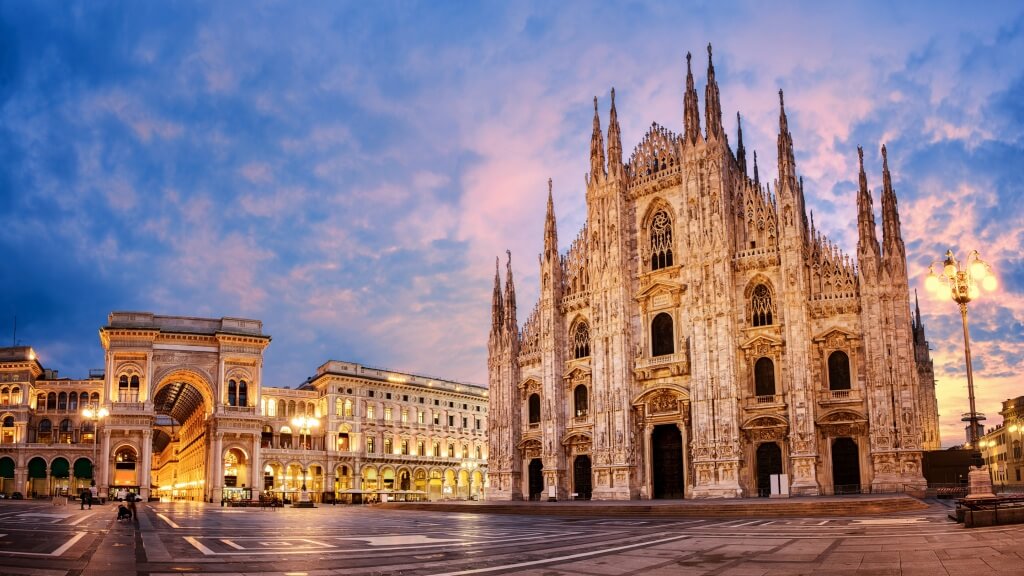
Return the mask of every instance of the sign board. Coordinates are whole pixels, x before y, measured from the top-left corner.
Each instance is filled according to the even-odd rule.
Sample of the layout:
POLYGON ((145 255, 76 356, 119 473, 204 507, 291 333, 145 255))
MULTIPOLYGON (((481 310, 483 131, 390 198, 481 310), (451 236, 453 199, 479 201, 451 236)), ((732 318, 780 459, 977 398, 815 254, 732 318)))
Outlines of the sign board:
POLYGON ((557 496, 556 487, 552 485, 548 487, 548 499, 549 501, 553 501, 557 500, 557 496))
POLYGON ((770 496, 774 498, 787 498, 790 496, 789 491, 789 483, 787 474, 770 474, 771 492, 770 496))

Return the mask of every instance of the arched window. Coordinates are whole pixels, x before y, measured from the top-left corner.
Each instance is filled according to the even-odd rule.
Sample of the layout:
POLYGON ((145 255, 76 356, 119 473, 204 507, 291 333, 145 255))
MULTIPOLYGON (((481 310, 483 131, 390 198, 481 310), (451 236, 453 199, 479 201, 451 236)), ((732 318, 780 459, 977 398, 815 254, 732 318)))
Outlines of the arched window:
POLYGON ((78 399, 79 397, 77 393, 73 392, 69 394, 69 403, 68 407, 70 411, 77 411, 78 407, 78 399))
POLYGON ((590 346, 589 325, 584 321, 580 321, 576 326, 572 338, 573 344, 574 358, 578 359, 590 356, 590 346))
POLYGON ((231 379, 228 383, 228 398, 227 402, 229 406, 237 406, 237 384, 235 380, 231 379))
POLYGON ((758 359, 755 365, 755 396, 767 396, 776 394, 774 363, 770 358, 763 357, 758 359))
POLYGON ((760 284, 754 288, 751 299, 752 325, 755 327, 773 325, 773 306, 771 294, 767 286, 760 284))
POLYGON ((845 352, 841 351, 836 351, 829 354, 828 364, 829 390, 847 390, 851 389, 849 358, 845 352))
POLYGON ((99 405, 99 401, 100 397, 98 392, 93 392, 90 396, 90 404, 97 406, 99 405))
POLYGON ((79 395, 79 402, 80 406, 85 407, 90 404, 89 398, 89 394, 86 392, 81 392, 79 395))
POLYGON ((650 227, 651 259, 651 270, 657 270, 668 267, 673 265, 672 238, 672 223, 666 211, 660 210, 653 216, 650 227))
POLYGON ((47 396, 47 410, 56 410, 57 406, 57 396, 55 392, 50 392, 47 396))
POLYGON ((119 379, 118 392, 118 396, 117 398, 118 402, 128 402, 128 394, 129 386, 128 379, 127 375, 121 375, 119 379))
POLYGON ((575 416, 579 417, 586 416, 588 412, 588 390, 586 386, 582 384, 575 386, 574 393, 574 398, 575 416))
POLYGON ((541 417, 540 413, 541 409, 540 398, 539 394, 534 393, 529 396, 528 403, 528 420, 529 424, 539 424, 541 417))
POLYGON ((448 444, 448 457, 450 458, 454 458, 455 456, 455 448, 454 444, 448 444))
POLYGON ((72 443, 72 423, 68 418, 61 421, 59 428, 59 435, 58 442, 64 444, 72 443))
POLYGON ((139 393, 140 389, 140 381, 138 375, 133 375, 130 380, 129 395, 129 402, 138 402, 139 393))
POLYGON ((248 395, 247 382, 243 380, 239 382, 238 395, 238 406, 248 406, 248 395))
POLYGON ((277 416, 282 417, 287 417, 287 413, 286 409, 287 405, 283 399, 279 399, 278 402, 277 416))
POLYGON ((52 422, 48 419, 44 419, 39 423, 37 435, 39 442, 48 444, 52 442, 52 422))
POLYGON ((20 387, 14 386, 11 391, 11 398, 10 402, 14 405, 19 405, 22 400, 20 387))
POLYGON ((39 393, 37 396, 37 402, 36 404, 37 410, 44 411, 46 410, 46 400, 47 396, 43 393, 39 393))
POLYGON ((2 428, 0 428, 0 443, 7 444, 11 444, 15 443, 15 432, 14 428, 15 422, 13 416, 6 416, 2 422, 2 428))
POLYGON ((669 355, 674 353, 674 346, 673 323, 672 317, 667 313, 662 312, 656 315, 652 322, 651 327, 652 356, 656 356, 669 355))
POLYGON ((6 405, 10 404, 10 391, 7 387, 3 387, 0 391, 0 405, 6 405))
POLYGON ((66 392, 60 392, 58 396, 58 410, 66 411, 68 407, 68 400, 66 392))

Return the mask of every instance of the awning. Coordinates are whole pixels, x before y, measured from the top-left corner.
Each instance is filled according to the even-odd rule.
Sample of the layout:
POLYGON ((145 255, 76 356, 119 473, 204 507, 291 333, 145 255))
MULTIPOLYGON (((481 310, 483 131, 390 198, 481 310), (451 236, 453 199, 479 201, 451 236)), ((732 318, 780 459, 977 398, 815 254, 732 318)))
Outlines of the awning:
POLYGON ((14 478, 15 462, 10 458, 5 457, 0 459, 0 478, 14 478))
POLYGON ((56 458, 51 464, 51 476, 57 478, 68 478, 70 466, 68 460, 61 458, 56 458))
POLYGON ((86 458, 80 458, 74 462, 74 476, 77 478, 93 478, 92 468, 93 469, 92 463, 86 458))
POLYGON ((40 458, 33 458, 28 465, 28 478, 46 478, 46 462, 40 458))

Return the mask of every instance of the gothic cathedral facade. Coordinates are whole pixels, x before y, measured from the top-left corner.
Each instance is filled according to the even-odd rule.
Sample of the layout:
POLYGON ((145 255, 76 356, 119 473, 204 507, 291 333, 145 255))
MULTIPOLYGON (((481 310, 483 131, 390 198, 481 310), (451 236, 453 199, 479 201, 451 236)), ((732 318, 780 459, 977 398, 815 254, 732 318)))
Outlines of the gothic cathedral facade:
POLYGON ((489 500, 592 498, 596 499, 719 498, 769 495, 774 478, 778 491, 807 495, 923 488, 922 452, 939 446, 934 378, 919 313, 911 315, 905 249, 886 153, 882 146, 881 243, 877 238, 874 208, 860 151, 856 259, 842 253, 808 218, 783 100, 779 92, 778 177, 773 186, 759 179, 756 152, 750 175, 740 127, 734 153, 722 125, 720 101, 709 45, 703 131, 689 55, 682 136, 654 124, 625 163, 613 89, 608 130, 603 133, 596 103, 586 188, 587 222, 564 254, 559 249, 550 180, 540 273, 540 299, 519 327, 510 255, 504 285, 496 269, 489 343, 489 500))

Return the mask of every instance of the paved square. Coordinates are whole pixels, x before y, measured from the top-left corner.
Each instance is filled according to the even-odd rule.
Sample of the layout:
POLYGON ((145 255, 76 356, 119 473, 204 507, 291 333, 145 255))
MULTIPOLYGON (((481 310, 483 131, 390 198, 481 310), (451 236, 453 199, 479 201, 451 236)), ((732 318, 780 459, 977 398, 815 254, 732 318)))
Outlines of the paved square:
POLYGON ((206 504, 140 504, 138 522, 117 522, 112 505, 55 511, 49 505, 25 502, 0 505, 0 571, 4 574, 78 575, 265 574, 300 576, 335 574, 470 575, 477 574, 612 575, 693 574, 759 576, 810 574, 850 575, 893 574, 937 576, 959 574, 1024 574, 1024 525, 967 530, 947 519, 948 506, 934 501, 930 509, 881 517, 841 518, 636 518, 602 517, 599 505, 586 517, 449 513, 381 509, 373 507, 321 507, 314 509, 226 509, 206 504))

